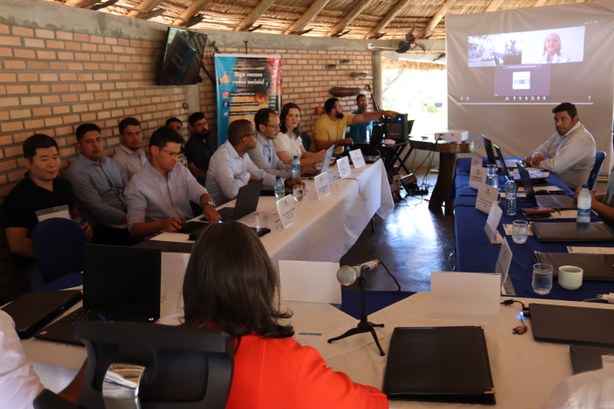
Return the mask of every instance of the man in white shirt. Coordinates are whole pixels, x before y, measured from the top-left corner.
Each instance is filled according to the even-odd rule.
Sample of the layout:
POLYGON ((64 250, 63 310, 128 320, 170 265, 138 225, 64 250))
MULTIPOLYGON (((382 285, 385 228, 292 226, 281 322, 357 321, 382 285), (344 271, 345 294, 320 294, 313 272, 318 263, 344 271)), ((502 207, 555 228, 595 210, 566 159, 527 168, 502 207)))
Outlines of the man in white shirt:
POLYGON ((596 147, 594 139, 590 132, 580 123, 575 105, 565 102, 553 108, 556 132, 524 160, 527 165, 536 167, 554 172, 565 183, 573 190, 587 182, 595 161, 596 147))
POLYGON ((280 125, 279 115, 273 110, 269 108, 262 108, 255 114, 254 121, 257 134, 256 139, 256 146, 247 152, 252 161, 258 168, 266 170, 269 174, 280 175, 283 179, 291 177, 291 165, 286 165, 278 158, 274 142, 278 134, 280 125))
POLYGON ((120 145, 115 151, 113 158, 120 167, 125 184, 128 183, 133 174, 142 169, 147 161, 146 155, 142 148, 142 134, 140 122, 135 118, 130 117, 122 119, 119 123, 120 145))
POLYGON ((257 167, 246 153, 250 150, 255 148, 257 144, 256 138, 257 134, 251 122, 243 119, 234 121, 229 125, 228 140, 216 150, 210 161, 206 181, 206 187, 218 205, 233 199, 237 196, 238 190, 252 180, 263 180, 263 184, 272 186, 275 182, 275 175, 257 167))

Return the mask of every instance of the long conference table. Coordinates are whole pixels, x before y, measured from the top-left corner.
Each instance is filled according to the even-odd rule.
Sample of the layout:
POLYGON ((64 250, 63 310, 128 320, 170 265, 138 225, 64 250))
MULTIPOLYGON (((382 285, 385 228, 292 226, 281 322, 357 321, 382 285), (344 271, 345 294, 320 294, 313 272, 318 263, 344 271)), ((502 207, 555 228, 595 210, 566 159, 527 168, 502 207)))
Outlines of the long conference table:
MULTIPOLYGON (((494 272, 501 245, 491 244, 484 232, 484 228, 488 215, 475 208, 477 192, 469 187, 470 158, 462 158, 457 161, 453 195, 454 199, 455 229, 456 270, 467 272, 494 272)), ((517 216, 503 216, 498 230, 502 236, 506 237, 513 255, 509 273, 516 295, 523 297, 534 297, 542 299, 584 300, 593 299, 599 294, 614 292, 614 281, 590 281, 584 280, 582 286, 576 290, 567 290, 560 287, 555 278, 550 294, 541 296, 534 293, 531 285, 532 265, 536 262, 534 252, 567 253, 567 246, 594 247, 614 247, 614 242, 541 242, 534 236, 530 235, 525 244, 514 244, 510 236, 506 236, 502 224, 511 224, 514 219, 527 219, 518 211, 517 216)), ((550 174, 547 181, 549 185, 557 186, 571 194, 570 190, 554 174, 550 174)), ((520 196, 517 200, 517 208, 534 207, 526 198, 520 196)), ((599 221, 598 215, 592 213, 592 221, 599 221)), ((558 219, 552 221, 575 221, 575 219, 558 219)), ((505 208, 504 199, 500 207, 505 208)), ((499 183, 504 182, 501 176, 499 183)), ((544 219, 545 223, 551 219, 544 219)))

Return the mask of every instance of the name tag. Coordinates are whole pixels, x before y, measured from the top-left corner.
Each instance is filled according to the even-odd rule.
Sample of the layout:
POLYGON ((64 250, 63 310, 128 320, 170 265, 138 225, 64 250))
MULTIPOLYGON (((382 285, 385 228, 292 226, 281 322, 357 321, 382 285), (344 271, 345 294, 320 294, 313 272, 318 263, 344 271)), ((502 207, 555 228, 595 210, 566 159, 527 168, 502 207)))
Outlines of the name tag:
POLYGON ((287 195, 281 199, 276 202, 276 206, 279 217, 283 227, 285 229, 292 225, 296 220, 297 217, 295 208, 295 204, 294 200, 291 195, 287 195))
POLYGON ((331 190, 329 178, 327 172, 319 175, 314 178, 314 181, 316 189, 317 199, 319 200, 331 194, 331 190))
POLYGON ((357 169, 366 165, 362 151, 360 149, 356 149, 349 152, 350 157, 355 168, 357 169))
POLYGON ((499 189, 495 187, 481 183, 478 189, 478 193, 475 208, 487 214, 489 214, 492 204, 492 203, 496 203, 499 197, 499 189))
POLYGON ((342 179, 350 176, 351 172, 349 161, 349 159, 347 156, 337 160, 337 165, 341 180, 342 179))

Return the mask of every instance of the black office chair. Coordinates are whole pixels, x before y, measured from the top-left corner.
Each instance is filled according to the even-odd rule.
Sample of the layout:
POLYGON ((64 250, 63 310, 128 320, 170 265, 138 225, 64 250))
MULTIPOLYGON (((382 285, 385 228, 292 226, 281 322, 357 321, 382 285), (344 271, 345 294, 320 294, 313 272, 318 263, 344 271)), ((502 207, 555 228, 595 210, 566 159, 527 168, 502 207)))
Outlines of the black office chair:
POLYGON ((85 342, 88 356, 86 376, 79 399, 78 407, 45 390, 34 401, 35 409, 69 409, 73 408, 98 409, 113 407, 120 401, 128 408, 135 407, 134 403, 137 398, 142 409, 184 409, 201 408, 224 409, 232 380, 234 352, 231 336, 222 331, 139 323, 102 322, 78 322, 75 331, 77 337, 85 342))
POLYGON ((590 173, 589 178, 587 182, 589 190, 594 190, 595 186, 606 155, 605 151, 597 151, 595 157, 595 162, 593 167, 590 173))

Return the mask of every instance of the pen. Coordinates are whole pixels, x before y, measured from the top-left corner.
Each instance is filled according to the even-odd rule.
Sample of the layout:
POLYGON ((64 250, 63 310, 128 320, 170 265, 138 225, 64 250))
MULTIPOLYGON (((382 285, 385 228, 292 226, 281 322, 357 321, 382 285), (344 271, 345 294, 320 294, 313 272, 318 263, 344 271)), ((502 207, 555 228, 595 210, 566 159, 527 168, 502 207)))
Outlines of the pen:
POLYGON ((321 336, 322 334, 323 333, 315 332, 300 332, 297 334, 301 335, 310 336, 321 336))

